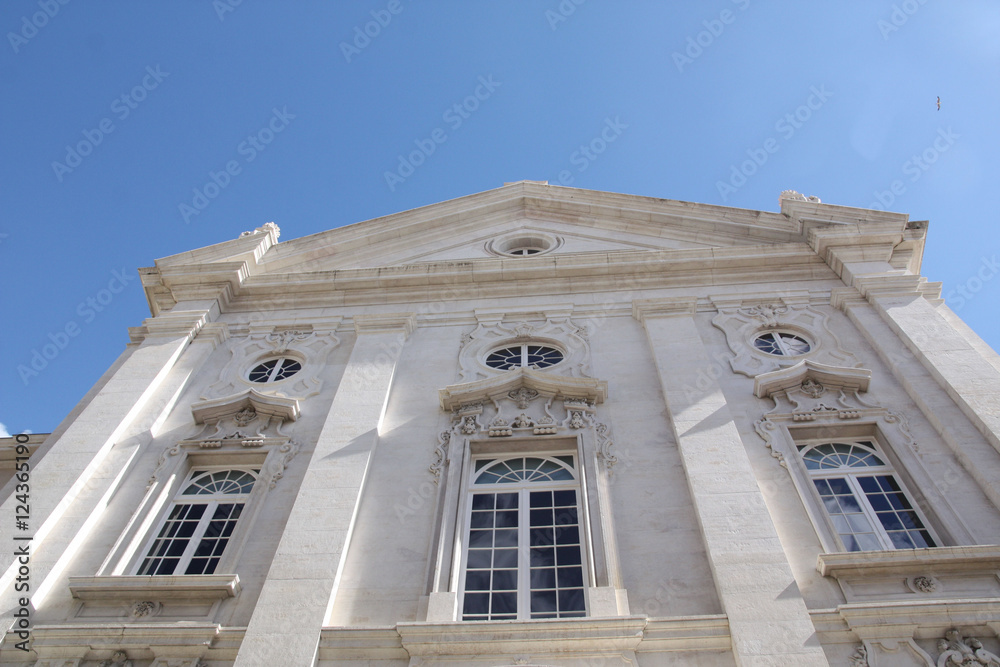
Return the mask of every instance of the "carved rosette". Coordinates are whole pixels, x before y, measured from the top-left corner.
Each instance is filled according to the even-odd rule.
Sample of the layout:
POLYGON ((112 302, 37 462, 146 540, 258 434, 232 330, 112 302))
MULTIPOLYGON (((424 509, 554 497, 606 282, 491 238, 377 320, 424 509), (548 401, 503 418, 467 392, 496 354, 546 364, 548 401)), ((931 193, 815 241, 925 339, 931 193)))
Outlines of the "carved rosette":
POLYGON ((462 335, 459 357, 459 381, 466 382, 494 376, 501 372, 486 366, 484 360, 489 351, 507 344, 514 345, 529 342, 551 345, 563 351, 565 356, 562 362, 546 370, 546 372, 573 377, 589 377, 591 373, 591 356, 587 328, 565 316, 550 316, 544 321, 521 320, 508 322, 482 319, 473 330, 462 335))
POLYGON ((795 364, 805 356, 812 360, 831 365, 855 367, 859 363, 856 357, 844 348, 828 326, 828 316, 819 308, 787 298, 745 303, 720 298, 713 300, 719 312, 712 321, 715 326, 724 332, 731 354, 729 361, 733 371, 751 377, 795 364), (769 331, 787 332, 804 338, 810 342, 811 349, 807 354, 789 357, 765 353, 754 346, 754 339, 759 335, 769 331))

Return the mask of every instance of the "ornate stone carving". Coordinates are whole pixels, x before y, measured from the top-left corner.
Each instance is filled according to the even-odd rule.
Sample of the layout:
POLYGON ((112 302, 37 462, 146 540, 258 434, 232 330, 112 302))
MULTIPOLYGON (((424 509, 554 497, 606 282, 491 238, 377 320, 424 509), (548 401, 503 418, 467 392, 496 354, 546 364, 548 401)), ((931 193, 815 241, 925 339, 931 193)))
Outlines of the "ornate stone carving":
POLYGON ((781 323, 779 316, 788 312, 788 307, 782 304, 768 303, 762 303, 754 306, 740 308, 738 312, 761 321, 766 328, 777 328, 781 323))
POLYGON ((800 385, 801 390, 807 395, 813 398, 820 398, 826 390, 824 386, 808 376, 800 385))
POLYGON ((569 426, 574 429, 579 429, 583 428, 586 424, 583 416, 583 412, 579 411, 572 411, 570 417, 569 422, 569 426))
POLYGON ((539 396, 538 391, 526 387, 522 387, 518 389, 508 392, 508 397, 515 401, 519 409, 523 410, 527 409, 529 403, 539 396))
POLYGON ((461 431, 463 434, 470 435, 477 433, 478 429, 477 421, 475 416, 470 415, 464 417, 462 422, 461 431))
POLYGON ((164 450, 158 459, 156 467, 147 482, 147 490, 155 483, 166 466, 169 458, 178 455, 182 450, 180 444, 178 443, 168 449, 164 450))
POLYGON ((113 653, 110 659, 103 660, 100 664, 100 667, 132 667, 133 663, 128 657, 125 651, 119 650, 113 653))
POLYGON ((152 601, 136 601, 131 606, 129 610, 129 616, 133 619, 139 619, 155 615, 158 613, 161 607, 160 603, 152 601))
POLYGON ((280 237, 280 228, 273 222, 268 222, 263 225, 251 231, 245 231, 240 234, 239 238, 243 238, 257 234, 264 233, 268 233, 269 231, 273 231, 276 239, 280 237))
POLYGON ((512 429, 508 426, 508 422, 498 414, 489 424, 488 431, 488 435, 491 437, 501 437, 513 435, 512 429))
POLYGON ((285 352, 290 344, 307 340, 307 339, 314 334, 310 331, 290 330, 284 330, 280 331, 275 331, 267 334, 266 339, 272 346, 274 352, 278 353, 285 352))
POLYGON ((807 201, 815 203, 821 203, 820 197, 812 196, 806 196, 794 190, 783 190, 779 196, 779 205, 782 200, 786 199, 800 201, 807 201))
POLYGON ((252 406, 248 406, 237 413, 233 418, 234 421, 238 426, 245 427, 257 418, 257 414, 255 410, 252 406))
POLYGON ((451 436, 451 431, 442 431, 438 437, 438 443, 434 451, 434 459, 428 469, 433 475, 435 484, 439 484, 441 475, 445 464, 447 453, 447 448, 450 442, 451 436))
POLYGON ((475 329, 463 335, 459 353, 459 381, 463 383, 494 376, 500 371, 487 367, 484 362, 487 353, 506 344, 521 344, 528 341, 557 345, 565 354, 563 361, 544 371, 548 373, 573 377, 590 377, 591 358, 587 330, 566 316, 551 315, 543 321, 529 321, 502 322, 500 315, 491 316, 482 315, 475 329))
POLYGON ((288 441, 278 447, 276 451, 272 451, 268 456, 260 473, 261 479, 267 482, 269 489, 273 489, 282 477, 287 466, 296 455, 300 448, 298 444, 291 441, 288 441))
POLYGON ((869 667, 867 652, 867 650, 862 643, 849 658, 851 667, 869 667))
POLYGON ((938 582, 934 577, 928 576, 917 576, 908 580, 909 587, 916 592, 929 594, 938 590, 938 582))
POLYGON ((786 468, 788 467, 783 453, 773 446, 774 445, 773 436, 778 427, 777 424, 766 418, 762 418, 755 422, 755 430, 765 442, 765 445, 768 449, 772 457, 776 458, 782 467, 786 468))
POLYGON ((535 422, 529 417, 524 413, 522 412, 511 424, 513 428, 530 428, 535 426, 535 422))
POLYGON ((821 308, 808 305, 807 295, 799 297, 783 296, 781 300, 743 304, 738 300, 730 298, 712 298, 719 312, 712 320, 712 324, 724 332, 731 354, 728 361, 733 371, 751 377, 793 365, 801 360, 802 355, 787 356, 770 354, 756 348, 753 342, 756 336, 765 331, 779 328, 809 339, 810 343, 808 358, 824 364, 851 367, 858 366, 858 361, 853 354, 844 349, 828 325, 828 316, 821 308))
POLYGON ((618 462, 618 458, 611 451, 614 444, 611 436, 609 427, 606 424, 600 423, 595 426, 595 431, 597 438, 597 456, 602 462, 608 475, 611 475, 614 465, 618 462))
POLYGON ((957 629, 953 629, 946 632, 944 637, 938 641, 937 648, 941 653, 937 661, 937 667, 1000 667, 1000 657, 984 649, 982 643, 974 637, 963 638, 957 629))

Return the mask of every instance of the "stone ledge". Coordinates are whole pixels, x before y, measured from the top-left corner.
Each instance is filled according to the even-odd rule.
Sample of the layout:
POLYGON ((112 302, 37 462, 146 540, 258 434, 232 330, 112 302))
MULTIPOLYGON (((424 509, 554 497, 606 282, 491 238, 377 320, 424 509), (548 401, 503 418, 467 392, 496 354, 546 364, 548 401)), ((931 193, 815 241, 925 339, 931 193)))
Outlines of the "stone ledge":
POLYGON ((210 575, 131 576, 111 576, 69 577, 69 588, 74 598, 86 601, 117 601, 126 603, 137 600, 181 600, 187 602, 208 602, 237 596, 241 590, 239 578, 237 574, 214 574, 210 575))
POLYGON ((817 560, 816 570, 824 576, 840 577, 852 575, 869 575, 902 574, 928 570, 943 571, 967 571, 1000 570, 1000 545, 972 545, 968 546, 938 547, 933 548, 820 554, 817 560))

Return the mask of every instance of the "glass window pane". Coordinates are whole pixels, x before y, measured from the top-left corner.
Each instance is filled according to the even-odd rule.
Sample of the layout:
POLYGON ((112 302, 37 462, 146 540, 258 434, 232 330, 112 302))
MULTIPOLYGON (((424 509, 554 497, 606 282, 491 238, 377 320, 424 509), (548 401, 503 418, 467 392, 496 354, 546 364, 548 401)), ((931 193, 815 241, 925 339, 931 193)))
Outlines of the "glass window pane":
POLYGON ((578 567, 570 567, 568 568, 560 568, 558 571, 558 584, 560 588, 569 587, 582 587, 583 583, 583 577, 582 568, 578 567))
MULTIPOLYGON (((470 549, 468 553, 467 562, 468 569, 485 568, 489 568, 491 564, 491 551, 486 549, 470 549)), ((516 564, 516 556, 515 558, 515 566, 516 564)))
POLYGON ((463 614, 487 614, 489 610, 489 601, 490 595, 487 593, 478 593, 474 594, 466 593, 463 608, 463 614))
POLYGON ((493 573, 493 591, 517 591, 517 570, 495 570, 493 573))
POLYGON ((493 552, 493 567, 498 568, 516 568, 518 565, 518 549, 498 549, 493 552))
POLYGON ((555 565, 555 549, 551 548, 532 548, 530 552, 530 563, 532 567, 555 565))
POLYGON ((490 510, 494 509, 495 499, 495 494, 474 494, 472 500, 472 510, 490 510))
POLYGON ((557 600, 556 591, 552 590, 546 590, 544 591, 532 591, 531 596, 531 606, 532 616, 534 617, 535 613, 540 613, 553 612, 557 611, 557 600))
POLYGON ((583 589, 570 589, 568 590, 560 590, 558 594, 558 603, 560 613, 570 611, 580 611, 585 610, 583 589))
POLYGON ((531 569, 530 585, 532 590, 554 588, 556 587, 556 572, 555 568, 540 568, 536 569, 531 569))
POLYGON ((484 571, 468 571, 466 578, 466 590, 473 591, 486 591, 490 590, 490 573, 489 569, 484 571))
POLYGON ((556 547, 557 563, 560 567, 570 565, 577 565, 581 564, 581 550, 579 546, 572 546, 568 547, 556 547))
POLYGON ((518 531, 515 529, 505 529, 503 530, 496 530, 494 533, 494 545, 497 547, 516 547, 518 543, 518 531))
POLYGON ((517 593, 493 593, 491 603, 491 614, 516 614, 517 608, 516 603, 517 593))

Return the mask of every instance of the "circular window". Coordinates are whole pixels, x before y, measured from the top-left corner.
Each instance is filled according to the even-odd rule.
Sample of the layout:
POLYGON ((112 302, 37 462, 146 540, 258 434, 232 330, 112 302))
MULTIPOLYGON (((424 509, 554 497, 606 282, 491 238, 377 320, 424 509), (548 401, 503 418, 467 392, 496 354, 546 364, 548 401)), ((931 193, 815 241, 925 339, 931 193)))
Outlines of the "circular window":
POLYGON ((261 363, 254 367, 249 373, 248 377, 249 381, 257 383, 268 383, 280 381, 290 377, 302 369, 301 362, 291 358, 283 357, 282 358, 272 359, 261 363))
POLYGON ((786 332, 769 332, 758 335, 753 341, 754 347, 763 353, 779 356, 790 356, 801 355, 809 352, 811 348, 810 343, 799 336, 786 332))
POLYGON ((487 245, 487 250, 491 253, 505 257, 524 257, 546 253, 558 247, 561 243, 561 239, 538 233, 522 233, 490 241, 487 245))
POLYGON ((562 361, 564 357, 563 353, 554 347, 535 344, 523 344, 501 348, 490 352, 485 361, 486 365, 492 368, 500 370, 508 370, 523 367, 539 369, 550 367, 562 361))

